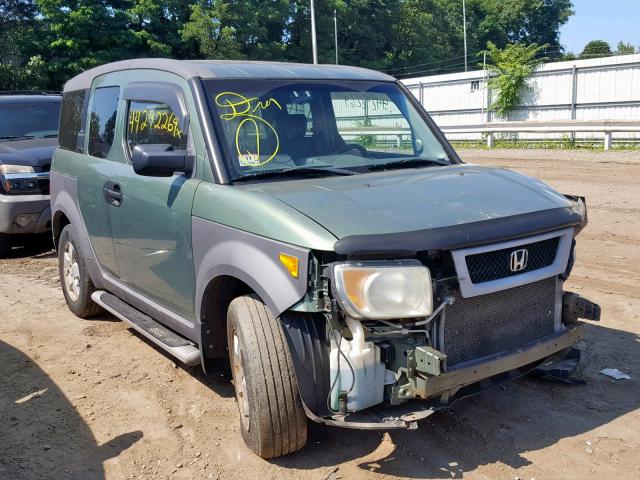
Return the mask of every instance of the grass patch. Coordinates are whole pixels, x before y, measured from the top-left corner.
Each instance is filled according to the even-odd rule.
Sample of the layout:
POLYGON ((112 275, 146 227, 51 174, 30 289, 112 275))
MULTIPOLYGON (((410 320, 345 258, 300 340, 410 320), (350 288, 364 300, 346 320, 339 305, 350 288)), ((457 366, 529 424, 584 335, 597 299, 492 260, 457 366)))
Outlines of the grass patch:
MULTIPOLYGON (((568 136, 567 138, 550 140, 521 140, 495 139, 492 149, 516 149, 520 150, 533 149, 568 150, 604 151, 604 140, 571 140, 568 136)), ((478 140, 463 140, 449 141, 454 148, 464 148, 473 149, 490 150, 487 146, 486 137, 478 140)), ((610 149, 623 151, 632 150, 640 150, 640 141, 614 141, 610 149)))

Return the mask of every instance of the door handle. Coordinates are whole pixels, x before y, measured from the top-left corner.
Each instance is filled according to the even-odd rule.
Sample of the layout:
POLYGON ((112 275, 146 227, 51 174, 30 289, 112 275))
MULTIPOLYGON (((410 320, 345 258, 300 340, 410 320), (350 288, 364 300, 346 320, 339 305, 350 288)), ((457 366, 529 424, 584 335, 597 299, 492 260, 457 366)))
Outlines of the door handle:
POLYGON ((123 198, 123 194, 121 189, 119 185, 115 183, 111 182, 106 182, 103 188, 104 197, 106 202, 112 206, 117 207, 121 206, 123 198))

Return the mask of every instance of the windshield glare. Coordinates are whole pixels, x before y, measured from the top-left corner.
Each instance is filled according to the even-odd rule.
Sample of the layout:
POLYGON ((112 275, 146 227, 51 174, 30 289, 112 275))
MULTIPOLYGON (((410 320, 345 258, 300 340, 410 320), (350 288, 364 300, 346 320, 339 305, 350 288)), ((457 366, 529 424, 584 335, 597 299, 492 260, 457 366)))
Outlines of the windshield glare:
POLYGON ((302 168, 337 168, 360 172, 403 160, 434 160, 439 163, 449 163, 445 149, 401 90, 393 83, 365 81, 328 81, 306 82, 263 80, 235 80, 231 83, 227 81, 212 80, 205 83, 211 105, 215 125, 231 179, 253 176, 257 173, 302 168))
POLYGON ((60 111, 60 102, 6 103, 0 103, 0 140, 5 139, 30 137, 40 138, 57 136, 60 111))

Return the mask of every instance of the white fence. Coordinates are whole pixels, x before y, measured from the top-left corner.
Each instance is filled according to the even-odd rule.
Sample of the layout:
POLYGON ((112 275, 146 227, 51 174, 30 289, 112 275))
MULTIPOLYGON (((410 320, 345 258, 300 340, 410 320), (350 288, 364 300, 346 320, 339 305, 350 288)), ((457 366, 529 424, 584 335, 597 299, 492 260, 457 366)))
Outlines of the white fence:
MULTIPOLYGON (((529 139, 560 138, 570 133, 577 139, 603 138, 605 128, 577 130, 571 128, 563 130, 544 129, 542 124, 565 121, 640 122, 640 54, 585 60, 549 63, 542 66, 530 78, 531 89, 524 97, 522 104, 515 109, 506 120, 520 122, 538 121, 538 128, 529 129, 521 124, 519 130, 494 130, 493 133, 502 133, 510 138, 529 139)), ((483 133, 490 133, 484 125, 498 120, 488 107, 491 94, 485 72, 479 70, 468 72, 407 79, 402 81, 428 111, 450 140, 470 140, 479 139, 483 133)), ((609 130, 609 140, 628 139, 640 139, 640 132, 636 129, 609 130)))

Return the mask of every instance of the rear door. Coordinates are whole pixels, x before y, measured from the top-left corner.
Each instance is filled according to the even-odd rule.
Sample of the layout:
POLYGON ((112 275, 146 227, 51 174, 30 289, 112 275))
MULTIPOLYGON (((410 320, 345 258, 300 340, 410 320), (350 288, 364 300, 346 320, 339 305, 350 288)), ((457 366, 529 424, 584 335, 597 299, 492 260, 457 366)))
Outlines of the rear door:
POLYGON ((110 212, 115 199, 109 194, 111 170, 113 166, 122 161, 122 148, 115 141, 118 122, 122 121, 122 113, 119 108, 122 86, 126 77, 124 71, 98 77, 93 83, 89 98, 86 133, 86 155, 80 158, 77 165, 77 188, 78 202, 85 226, 98 261, 105 272, 116 278, 119 272, 114 250, 110 222, 110 212))
POLYGON ((187 150, 194 155, 202 154, 194 141, 194 117, 189 91, 185 81, 167 72, 131 71, 123 102, 125 120, 122 131, 123 161, 113 167, 111 179, 113 184, 122 194, 122 204, 111 210, 111 225, 116 255, 120 269, 120 279, 129 287, 185 318, 194 318, 195 277, 191 242, 191 210, 196 187, 200 181, 194 178, 195 172, 189 175, 176 174, 171 177, 143 176, 135 173, 131 164, 131 151, 138 144, 169 144, 179 150, 187 150))

